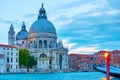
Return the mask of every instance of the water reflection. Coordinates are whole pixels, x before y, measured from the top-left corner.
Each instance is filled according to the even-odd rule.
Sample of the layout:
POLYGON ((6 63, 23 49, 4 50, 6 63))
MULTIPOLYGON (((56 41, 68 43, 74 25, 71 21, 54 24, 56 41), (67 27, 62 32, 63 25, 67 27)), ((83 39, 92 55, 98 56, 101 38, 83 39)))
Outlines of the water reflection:
POLYGON ((120 80, 120 79, 116 78, 112 78, 112 80, 120 80))

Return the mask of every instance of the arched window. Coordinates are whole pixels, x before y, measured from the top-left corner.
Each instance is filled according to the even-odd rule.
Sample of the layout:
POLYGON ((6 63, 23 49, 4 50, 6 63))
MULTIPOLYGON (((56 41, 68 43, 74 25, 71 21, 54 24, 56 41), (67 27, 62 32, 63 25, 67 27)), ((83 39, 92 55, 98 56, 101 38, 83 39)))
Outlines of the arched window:
POLYGON ((53 43, 53 47, 56 47, 56 41, 54 39, 53 43))
POLYGON ((22 41, 22 45, 24 45, 24 41, 22 41))
POLYGON ((30 43, 28 43, 28 48, 30 48, 30 43))
POLYGON ((39 57, 43 58, 47 57, 47 55, 43 53, 42 54, 41 53, 39 57))
POLYGON ((39 43, 39 48, 42 48, 42 40, 40 40, 39 43))
POLYGON ((44 48, 47 48, 47 42, 48 41, 44 40, 44 48))
POLYGON ((30 43, 30 48, 32 48, 32 40, 30 43))
POLYGON ((34 48, 37 48, 37 45, 35 40, 34 43, 34 48))
POLYGON ((7 57, 7 61, 9 64, 9 57, 7 57))
POLYGON ((52 48, 52 41, 50 41, 49 46, 49 48, 52 48))
POLYGON ((35 48, 35 42, 34 40, 32 44, 33 48, 35 48))
POLYGON ((62 55, 60 53, 59 58, 59 64, 61 70, 62 68, 62 55))

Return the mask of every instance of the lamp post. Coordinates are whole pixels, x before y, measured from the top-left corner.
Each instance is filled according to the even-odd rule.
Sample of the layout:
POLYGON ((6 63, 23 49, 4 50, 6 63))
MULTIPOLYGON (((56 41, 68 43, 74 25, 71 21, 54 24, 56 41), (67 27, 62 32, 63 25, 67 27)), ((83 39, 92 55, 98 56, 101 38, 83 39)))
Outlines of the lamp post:
POLYGON ((107 80, 110 80, 110 53, 106 51, 104 54, 104 56, 106 63, 106 74, 107 80))
POLYGON ((78 64, 78 71, 80 71, 80 64, 78 64))

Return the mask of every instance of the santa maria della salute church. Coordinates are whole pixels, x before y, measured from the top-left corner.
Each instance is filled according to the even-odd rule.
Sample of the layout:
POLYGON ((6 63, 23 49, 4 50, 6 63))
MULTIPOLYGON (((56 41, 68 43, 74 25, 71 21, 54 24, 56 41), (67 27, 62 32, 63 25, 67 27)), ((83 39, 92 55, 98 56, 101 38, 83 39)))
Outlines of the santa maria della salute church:
POLYGON ((11 45, 15 45, 19 47, 21 50, 21 48, 24 49, 22 48, 29 50, 31 56, 34 56, 37 61, 37 65, 36 68, 38 72, 49 70, 56 71, 60 70, 64 70, 68 69, 68 48, 65 48, 62 43, 63 42, 59 40, 58 42, 57 37, 57 35, 56 30, 54 26, 47 18, 46 11, 42 3, 42 6, 39 11, 38 19, 34 22, 33 23, 29 29, 29 33, 26 29, 26 27, 25 22, 23 22, 21 30, 16 34, 16 36, 15 37, 15 33, 13 25, 10 26, 10 28, 8 32, 8 44, 11 45))

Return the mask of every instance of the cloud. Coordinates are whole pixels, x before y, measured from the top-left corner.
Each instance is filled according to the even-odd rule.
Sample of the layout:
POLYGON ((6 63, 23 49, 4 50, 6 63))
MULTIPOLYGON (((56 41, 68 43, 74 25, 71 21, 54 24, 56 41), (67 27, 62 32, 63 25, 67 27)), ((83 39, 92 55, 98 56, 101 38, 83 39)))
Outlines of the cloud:
POLYGON ((53 14, 49 16, 52 16, 48 19, 52 22, 53 22, 53 23, 57 29, 63 28, 61 27, 67 25, 72 22, 72 19, 70 17, 63 15, 65 14, 61 14, 59 13, 58 15, 56 12, 54 16, 53 14))
POLYGON ((15 23, 13 21, 9 20, 5 20, 1 18, 0 19, 0 23, 10 24, 15 23))
MULTIPOLYGON (((91 47, 96 47, 95 45, 98 45, 97 46, 97 50, 108 50, 112 49, 112 46, 108 46, 110 45, 107 43, 111 43, 111 45, 114 45, 113 49, 120 49, 119 45, 113 43, 118 43, 115 41, 120 41, 120 38, 118 34, 119 34, 120 30, 119 28, 120 22, 119 18, 117 19, 116 17, 118 16, 114 17, 111 17, 109 21, 109 19, 107 20, 103 18, 101 18, 98 20, 97 21, 98 16, 96 19, 89 17, 84 19, 80 19, 82 18, 75 16, 80 20, 73 20, 73 22, 72 22, 67 25, 61 26, 65 28, 59 29, 58 33, 60 37, 62 36, 64 40, 64 36, 65 37, 69 38, 68 44, 71 43, 76 43, 75 45, 70 48, 70 53, 72 50, 72 52, 76 50, 77 49, 79 53, 80 52, 79 49, 80 51, 79 47, 81 46, 88 47, 89 44, 90 45, 94 45, 94 46, 91 47), (93 20, 94 23, 92 24, 88 23, 91 21, 93 20), (67 31, 67 35, 66 33, 67 31), (73 50, 74 48, 75 50, 73 50), (104 46, 105 45, 107 46, 104 46)), ((110 16, 106 16, 106 18, 108 17, 110 16)), ((88 53, 90 52, 85 52, 88 53)), ((90 47, 92 46, 89 46, 90 47)))
POLYGON ((69 49, 70 49, 76 45, 78 43, 70 43, 68 38, 64 39, 62 39, 62 41, 65 47, 66 45, 68 48, 69 49))
POLYGON ((32 18, 36 17, 37 14, 34 14, 33 13, 25 15, 25 18, 32 18))
POLYGON ((68 53, 72 53, 85 54, 93 54, 93 53, 98 51, 97 48, 98 47, 79 47, 75 49, 73 49, 68 53))
POLYGON ((119 48, 120 44, 119 45, 120 41, 119 39, 118 41, 114 41, 102 42, 99 44, 98 43, 99 47, 98 49, 101 50, 107 49, 110 50, 120 50, 120 46, 119 48))
MULTIPOLYGON (((85 14, 91 12, 101 11, 101 10, 106 8, 107 9, 108 7, 107 1, 105 0, 104 1, 98 0, 96 1, 96 0, 90 1, 90 2, 89 1, 79 1, 79 2, 76 2, 76 4, 80 4, 76 6, 76 5, 74 5, 73 4, 61 10, 60 12, 66 12, 61 14, 65 14, 65 15, 71 17, 78 14, 85 14)), ((74 4, 75 4, 75 3, 74 4)))
POLYGON ((114 0, 116 1, 112 0, 110 0, 106 2, 110 5, 108 6, 113 9, 113 8, 116 9, 120 9, 119 0, 114 0))
MULTIPOLYGON (((46 4, 47 3, 49 7, 47 9, 47 4, 45 7, 47 13, 48 19, 49 20, 53 23, 57 31, 57 36, 61 38, 59 39, 62 39, 65 46, 68 46, 70 53, 72 52, 75 53, 92 53, 98 50, 107 49, 105 50, 120 49, 120 45, 118 44, 120 40, 120 36, 119 35, 120 31, 119 27, 120 29, 120 6, 118 2, 113 0, 107 1, 109 0, 94 0, 90 1, 86 0, 71 0, 69 1, 59 1, 59 2, 59 4, 57 3, 53 5, 52 2, 48 4, 46 0, 46 4)), ((37 20, 38 12, 36 14, 36 11, 32 13, 32 12, 28 14, 28 11, 34 11, 35 7, 31 6, 31 4, 28 4, 33 8, 29 8, 27 12, 27 6, 25 9, 26 14, 21 11, 24 15, 21 17, 19 10, 18 10, 15 18, 18 20, 11 19, 10 21, 7 17, 8 20, 1 18, 0 19, 0 26, 4 26, 0 32, 1 32, 7 35, 7 32, 11 23, 15 27, 16 33, 21 29, 22 24, 22 20, 24 20, 26 22, 26 26, 28 30, 29 28, 34 21, 37 20)), ((6 40, 7 43, 7 36, 4 37, 2 34, 1 38, 5 40, 1 42, 3 42, 6 40)), ((54 1, 54 3, 57 2, 58 2, 58 1, 54 1)), ((9 15, 10 14, 6 15, 9 16, 9 15)), ((40 6, 42 5, 37 5, 40 6)))
POLYGON ((1 28, 0 31, 0 44, 7 44, 8 35, 7 32, 8 34, 9 27, 4 27, 9 25, 7 24, 0 23, 1 26, 0 27, 1 28))
POLYGON ((65 7, 63 4, 63 7, 62 5, 60 9, 56 10, 49 14, 51 16, 50 19, 51 20, 52 20, 56 27, 57 25, 57 28, 61 28, 59 27, 62 26, 66 25, 70 23, 72 23, 73 20, 76 15, 79 15, 83 17, 84 16, 89 16, 87 15, 91 16, 89 15, 94 16, 98 16, 102 14, 99 12, 91 13, 91 14, 89 13, 95 11, 99 8, 102 8, 106 5, 104 0, 104 4, 102 1, 99 1, 101 0, 97 1, 94 0, 90 2, 86 1, 79 1, 73 2, 70 4, 65 4, 65 7), (79 3, 79 5, 75 5, 78 4, 79 3), (97 3, 99 2, 99 4, 97 3))
POLYGON ((115 9, 117 10, 112 9, 114 10, 109 10, 104 12, 109 15, 114 15, 112 16, 116 15, 119 15, 120 14, 120 10, 115 9))

